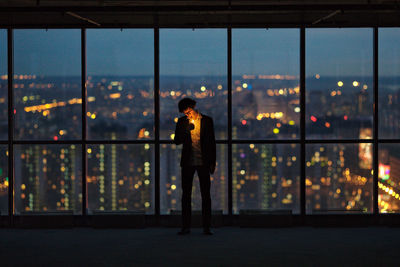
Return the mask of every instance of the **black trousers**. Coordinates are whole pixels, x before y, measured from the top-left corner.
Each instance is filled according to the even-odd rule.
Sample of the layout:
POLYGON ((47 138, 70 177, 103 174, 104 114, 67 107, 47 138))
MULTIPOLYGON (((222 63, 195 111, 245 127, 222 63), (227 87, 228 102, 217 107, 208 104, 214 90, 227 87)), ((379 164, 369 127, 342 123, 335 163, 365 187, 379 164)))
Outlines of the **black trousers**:
POLYGON ((196 170, 199 177, 201 195, 202 199, 202 216, 203 228, 209 228, 211 225, 211 202, 210 189, 211 185, 210 178, 209 168, 204 166, 183 166, 181 170, 182 184, 182 228, 190 228, 191 224, 191 203, 192 187, 194 174, 196 170))

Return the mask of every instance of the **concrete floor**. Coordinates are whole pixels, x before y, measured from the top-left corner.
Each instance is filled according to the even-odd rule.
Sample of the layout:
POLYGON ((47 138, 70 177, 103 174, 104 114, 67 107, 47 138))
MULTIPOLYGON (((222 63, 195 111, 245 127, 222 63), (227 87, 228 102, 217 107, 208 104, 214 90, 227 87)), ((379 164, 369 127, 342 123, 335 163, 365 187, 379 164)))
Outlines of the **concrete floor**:
POLYGON ((211 236, 203 236, 201 228, 193 228, 191 234, 187 236, 176 236, 177 228, 114 229, 73 228, 69 229, 14 229, 4 228, 0 229, 0 266, 163 266, 386 266, 400 266, 400 228, 377 227, 359 228, 320 228, 304 227, 282 228, 246 228, 225 227, 214 229, 215 234, 211 236))

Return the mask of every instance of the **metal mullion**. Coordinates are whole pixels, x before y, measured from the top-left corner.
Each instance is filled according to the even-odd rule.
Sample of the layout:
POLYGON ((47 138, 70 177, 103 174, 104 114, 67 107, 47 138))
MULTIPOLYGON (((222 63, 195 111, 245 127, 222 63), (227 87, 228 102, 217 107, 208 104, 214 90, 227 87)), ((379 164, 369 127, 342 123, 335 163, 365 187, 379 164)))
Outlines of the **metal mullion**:
MULTIPOLYGON (((216 140, 217 144, 250 144, 252 143, 257 144, 299 144, 303 143, 310 144, 337 144, 344 143, 344 144, 348 143, 352 144, 367 143, 374 143, 373 139, 310 139, 306 140, 296 139, 261 139, 257 140, 251 139, 234 139, 230 141, 228 140, 216 140)), ((379 140, 379 142, 390 143, 400 143, 400 140, 379 140)), ((173 140, 160 140, 159 142, 162 144, 173 144, 173 140)))
POLYGON ((88 144, 154 144, 157 142, 153 139, 151 140, 85 140, 85 143, 88 144))
POLYGON ((160 213, 160 114, 159 83, 159 28, 154 28, 154 117, 155 139, 154 155, 155 163, 155 183, 154 181, 155 189, 154 187, 155 193, 155 213, 157 220, 157 224, 159 223, 160 213))
POLYGON ((81 144, 82 162, 82 213, 83 217, 86 217, 87 213, 88 196, 87 195, 87 155, 86 151, 87 127, 87 119, 86 115, 87 103, 87 98, 86 75, 86 29, 82 27, 81 32, 81 87, 82 109, 81 119, 82 125, 82 140, 81 144))
POLYGON ((14 189, 14 152, 13 148, 14 132, 14 115, 13 81, 13 29, 9 28, 7 31, 7 42, 8 64, 8 176, 9 180, 8 195, 8 211, 10 226, 14 226, 14 218, 15 208, 13 195, 14 189))
POLYGON ((377 138, 379 144, 380 143, 400 143, 400 139, 381 139, 377 138))
MULTIPOLYGON (((165 144, 174 144, 172 140, 158 140, 152 139, 150 140, 84 140, 60 140, 56 141, 52 140, 14 140, 13 144, 69 144, 108 144, 158 144, 156 143, 165 144)), ((252 144, 250 143, 258 144, 299 144, 302 142, 301 139, 256 139, 258 140, 250 139, 232 139, 231 144, 252 144)), ((310 140, 305 140, 305 143, 315 144, 324 143, 374 143, 373 139, 312 139, 310 140)), ((400 139, 378 139, 379 143, 400 143, 400 139)), ((216 140, 216 144, 229 144, 228 139, 224 140, 216 140)), ((8 141, 2 140, 0 144, 8 144, 8 141)))
MULTIPOLYGON (((229 26, 233 28, 247 29, 252 28, 252 29, 256 28, 265 29, 266 27, 265 22, 245 23, 229 23, 225 22, 208 24, 201 23, 187 23, 179 25, 172 23, 165 23, 161 25, 157 24, 160 29, 166 29, 177 28, 182 29, 205 28, 226 28, 229 26)), ((13 27, 13 29, 76 29, 82 26, 80 22, 79 24, 54 24, 50 26, 47 24, 35 24, 34 26, 27 24, 9 25, 11 24, 0 24, 1 28, 13 27)), ((133 23, 131 24, 118 24, 118 26, 107 24, 102 24, 101 27, 103 29, 121 29, 121 27, 125 29, 154 29, 154 24, 141 24, 133 23)), ((348 28, 370 28, 377 24, 375 22, 374 25, 369 24, 365 24, 359 25, 360 24, 342 25, 340 26, 336 24, 334 25, 328 24, 323 27, 327 29, 348 28)), ((280 29, 297 28, 304 24, 296 23, 280 23, 274 24, 270 23, 272 24, 268 24, 268 28, 273 29, 280 29)), ((99 29, 99 27, 95 26, 85 25, 85 29, 99 29)), ((398 27, 398 24, 386 24, 381 27, 398 27)))
POLYGON ((228 213, 231 217, 233 213, 233 202, 232 195, 233 197, 232 186, 232 28, 228 26, 227 31, 227 83, 228 83, 227 87, 228 91, 227 98, 228 104, 227 108, 228 116, 228 213))
POLYGON ((61 140, 57 141, 51 140, 14 140, 13 142, 14 146, 15 144, 20 145, 41 145, 62 144, 81 144, 84 142, 81 140, 61 140))
POLYGON ((301 110, 300 115, 300 143, 301 141, 300 148, 300 214, 305 217, 306 213, 306 187, 305 183, 306 179, 306 169, 305 167, 306 163, 306 146, 305 129, 306 125, 305 120, 305 97, 306 93, 305 82, 305 58, 306 54, 305 49, 305 29, 303 26, 300 30, 300 106, 301 110))
POLYGON ((232 140, 232 143, 270 143, 274 144, 279 143, 285 144, 296 143, 301 143, 303 142, 307 144, 308 143, 312 144, 315 143, 373 143, 373 139, 308 139, 303 141, 302 139, 276 139, 278 140, 270 139, 261 140, 242 139, 238 140, 234 139, 236 140, 232 140))
MULTIPOLYGON (((153 140, 56 140, 58 141, 52 140, 15 140, 14 139, 13 144, 146 144, 150 143, 153 144, 156 142, 153 140)), ((1 141, 0 144, 1 142, 5 143, 8 143, 8 141, 1 141)), ((83 117, 82 120, 83 122, 83 117)))
POLYGON ((378 175, 379 153, 378 155, 379 149, 378 145, 379 131, 379 120, 378 107, 379 93, 378 88, 379 90, 378 77, 378 28, 374 26, 373 33, 373 80, 374 92, 373 99, 374 103, 373 108, 374 106, 373 113, 373 148, 373 215, 379 215, 378 198, 378 175))
POLYGON ((292 140, 288 139, 282 140, 278 139, 256 140, 250 140, 242 139, 238 140, 236 139, 231 141, 234 144, 251 144, 249 143, 258 144, 288 144, 299 143, 302 142, 298 139, 294 139, 292 140))
MULTIPOLYGON (((171 140, 159 140, 159 142, 157 143, 164 144, 173 144, 175 143, 171 140)), ((216 140, 216 143, 219 144, 228 144, 228 140, 216 140)))
POLYGON ((372 143, 374 142, 373 139, 308 139, 304 141, 307 144, 317 144, 322 143, 322 144, 326 143, 330 144, 347 143, 356 143, 354 144, 363 143, 372 143))

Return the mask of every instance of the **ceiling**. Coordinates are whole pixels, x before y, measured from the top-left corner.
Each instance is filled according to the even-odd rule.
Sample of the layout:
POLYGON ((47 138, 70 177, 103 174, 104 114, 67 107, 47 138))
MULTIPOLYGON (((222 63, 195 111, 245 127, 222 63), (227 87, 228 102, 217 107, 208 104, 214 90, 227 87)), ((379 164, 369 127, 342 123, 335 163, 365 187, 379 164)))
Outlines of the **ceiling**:
POLYGON ((87 27, 91 28, 104 27, 122 28, 127 27, 228 27, 263 27, 267 28, 282 27, 361 27, 385 26, 389 27, 400 26, 400 1, 372 0, 301 1, 259 0, 228 0, 223 1, 195 0, 190 1, 176 0, 172 1, 166 0, 151 1, 147 0, 87 0, 83 1, 67 0, 1 0, 0 5, 0 27, 29 28, 64 28, 87 27))

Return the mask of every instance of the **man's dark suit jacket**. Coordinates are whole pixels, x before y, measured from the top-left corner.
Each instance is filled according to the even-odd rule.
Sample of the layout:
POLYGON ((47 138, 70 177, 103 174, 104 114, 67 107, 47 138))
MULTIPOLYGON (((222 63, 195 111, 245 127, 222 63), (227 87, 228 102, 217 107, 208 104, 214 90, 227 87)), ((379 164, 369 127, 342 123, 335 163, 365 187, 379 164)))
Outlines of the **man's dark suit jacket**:
MULTIPOLYGON (((213 121, 211 117, 201 114, 202 118, 201 119, 200 140, 202 157, 203 165, 208 166, 211 174, 214 173, 215 168, 216 164, 216 146, 214 130, 213 121)), ((185 116, 182 116, 177 122, 175 131, 174 142, 176 145, 183 144, 181 160, 180 166, 182 167, 191 165, 191 157, 192 143, 189 123, 189 119, 185 116)))

